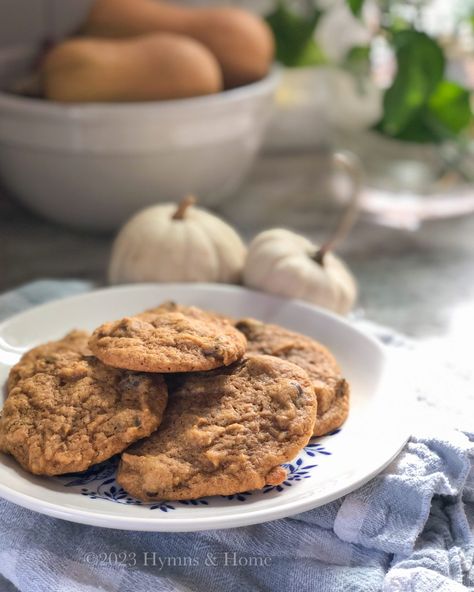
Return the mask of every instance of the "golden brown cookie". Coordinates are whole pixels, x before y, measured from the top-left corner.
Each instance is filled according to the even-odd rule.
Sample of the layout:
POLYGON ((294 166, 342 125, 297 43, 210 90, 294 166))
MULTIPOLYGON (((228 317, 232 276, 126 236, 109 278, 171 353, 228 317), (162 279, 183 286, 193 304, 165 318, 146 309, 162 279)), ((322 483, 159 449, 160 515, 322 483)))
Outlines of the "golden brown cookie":
POLYGON ((291 363, 268 356, 250 356, 228 367, 209 372, 175 375, 168 378, 170 393, 169 403, 162 425, 154 434, 130 447, 122 456, 117 477, 118 481, 128 493, 144 501, 159 500, 182 500, 214 495, 228 495, 283 482, 287 472, 279 465, 292 459, 307 443, 311 436, 316 415, 317 401, 310 381, 305 371, 291 363))
POLYGON ((27 470, 35 474, 52 475, 81 471, 122 451, 133 442, 152 433, 160 424, 167 400, 167 387, 162 375, 148 375, 123 371, 108 367, 91 355, 85 354, 83 350, 85 334, 74 333, 57 342, 40 346, 27 353, 14 369, 11 389, 3 408, 0 420, 0 450, 10 454, 27 470))
POLYGON ((7 385, 8 392, 17 384, 20 379, 30 377, 39 372, 55 371, 59 363, 66 365, 77 360, 77 354, 93 355, 88 346, 88 342, 90 335, 87 331, 77 330, 73 330, 60 340, 47 343, 38 346, 26 352, 18 363, 10 369, 7 385))
POLYGON ((196 307, 179 306, 177 310, 170 310, 164 305, 137 315, 113 322, 106 323, 94 331, 89 344, 94 354, 106 364, 116 367, 151 372, 184 372, 209 370, 228 365, 241 358, 246 349, 246 341, 244 335, 233 327, 227 320, 215 314, 203 311, 196 307))
MULTIPOLYGON (((192 314, 193 310, 198 311, 202 310, 194 306, 188 306, 176 303, 175 301, 169 300, 162 303, 157 307, 152 310, 154 311, 181 312, 185 314, 192 314)), ((237 320, 233 317, 217 312, 213 310, 207 310, 208 313, 223 320, 227 321, 234 325, 237 320)))
POLYGON ((252 319, 245 319, 237 322, 236 327, 245 334, 248 342, 248 353, 272 355, 289 361, 303 368, 311 378, 318 401, 318 412, 313 435, 323 435, 341 426, 348 416, 350 387, 348 383, 342 376, 336 360, 329 350, 316 341, 306 336, 288 330, 276 325, 268 324, 252 319))

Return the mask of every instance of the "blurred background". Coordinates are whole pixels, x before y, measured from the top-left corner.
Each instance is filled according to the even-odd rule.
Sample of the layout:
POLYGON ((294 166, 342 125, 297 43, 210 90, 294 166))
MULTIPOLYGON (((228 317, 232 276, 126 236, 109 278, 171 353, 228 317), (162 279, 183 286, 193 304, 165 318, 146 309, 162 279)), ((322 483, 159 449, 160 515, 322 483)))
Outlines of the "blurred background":
MULTIPOLYGON (((25 102, 18 106, 5 91, 0 99, 0 289, 5 290, 37 278, 83 278, 104 284, 113 236, 130 214, 149 203, 179 199, 185 189, 197 193, 201 204, 215 211, 249 239, 260 230, 275 226, 286 226, 320 242, 328 236, 351 198, 355 175, 363 173, 364 183, 359 197, 360 217, 349 237, 337 247, 359 281, 359 300, 356 312, 413 336, 438 338, 450 332, 454 310, 468 309, 474 293, 474 190, 472 90, 474 85, 474 2, 466 0, 400 1, 345 0, 233 2, 266 18, 276 39, 276 64, 268 82, 250 98, 244 87, 223 93, 241 92, 231 107, 190 114, 160 111, 161 122, 150 130, 152 115, 141 123, 140 114, 122 111, 120 117, 135 123, 123 131, 101 111, 88 121, 72 106, 64 123, 51 110, 25 102), (160 150, 169 157, 147 188, 144 178, 158 167, 153 158, 137 160, 137 144, 161 140, 160 150), (334 152, 350 153, 357 171, 340 171, 334 164, 334 152), (206 144, 206 165, 200 164, 192 181, 191 164, 206 144), (94 146, 88 163, 74 159, 89 140, 94 146), (134 181, 128 194, 124 185, 135 173, 143 189, 134 181), (187 122, 185 130, 175 131, 176 119, 187 122)), ((4 89, 34 64, 42 47, 76 32, 90 10, 93 0, 2 0, 0 7, 0 74, 4 89)), ((205 1, 180 4, 207 5, 205 1)))

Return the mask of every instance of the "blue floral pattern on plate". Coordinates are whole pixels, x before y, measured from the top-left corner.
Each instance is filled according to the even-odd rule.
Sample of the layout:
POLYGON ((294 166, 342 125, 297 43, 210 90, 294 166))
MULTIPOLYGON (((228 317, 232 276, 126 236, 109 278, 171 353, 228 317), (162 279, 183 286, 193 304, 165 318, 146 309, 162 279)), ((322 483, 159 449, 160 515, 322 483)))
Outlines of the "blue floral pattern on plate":
MULTIPOLYGON (((137 505, 146 507, 151 510, 159 510, 163 512, 168 512, 176 509, 177 504, 188 506, 207 506, 212 505, 214 497, 174 502, 160 502, 148 504, 130 496, 116 481, 115 476, 119 460, 119 455, 92 467, 84 472, 67 474, 56 479, 66 488, 74 488, 82 495, 92 500, 97 499, 128 505, 137 505)), ((248 491, 226 496, 219 496, 219 499, 231 501, 246 502, 256 493, 279 493, 293 486, 301 480, 311 478, 315 473, 318 467, 317 458, 331 457, 332 453, 326 448, 326 442, 322 443, 318 438, 313 438, 293 462, 282 465, 286 468, 288 473, 286 480, 277 486, 267 485, 259 492, 248 491)), ((326 435, 333 436, 340 432, 340 428, 326 435)))

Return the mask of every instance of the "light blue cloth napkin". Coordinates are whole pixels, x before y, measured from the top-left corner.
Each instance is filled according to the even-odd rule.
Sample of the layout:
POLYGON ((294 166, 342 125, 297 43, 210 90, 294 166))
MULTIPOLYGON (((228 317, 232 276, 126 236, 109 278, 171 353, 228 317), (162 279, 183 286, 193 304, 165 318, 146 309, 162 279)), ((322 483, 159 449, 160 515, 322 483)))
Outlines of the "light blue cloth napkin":
MULTIPOLYGON (((89 527, 46 517, 0 499, 0 592, 17 590, 24 592, 113 592, 170 591, 237 592, 259 590, 274 592, 284 591, 405 592, 459 592, 474 588, 473 558, 474 554, 474 435, 455 431, 414 436, 389 468, 362 488, 328 505, 290 518, 244 528, 193 533, 137 533, 89 527), (100 556, 112 558, 111 564, 99 564, 100 556), (123 558, 123 565, 115 565, 114 557, 123 558)), ((0 297, 0 318, 43 300, 87 290, 91 285, 79 282, 50 282, 40 281, 0 297)), ((400 340, 378 327, 377 336, 400 347, 400 340)))

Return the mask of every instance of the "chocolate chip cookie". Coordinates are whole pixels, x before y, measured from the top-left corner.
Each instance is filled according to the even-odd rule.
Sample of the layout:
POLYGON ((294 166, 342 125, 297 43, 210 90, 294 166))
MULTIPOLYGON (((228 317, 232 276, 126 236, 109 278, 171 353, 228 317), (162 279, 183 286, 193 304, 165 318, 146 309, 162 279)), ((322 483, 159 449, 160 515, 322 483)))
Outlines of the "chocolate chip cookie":
POLYGON ((58 364, 62 364, 66 366, 71 362, 77 361, 77 354, 93 355, 88 346, 88 342, 90 335, 87 331, 77 330, 73 330, 60 340, 47 343, 35 347, 24 354, 19 362, 14 366, 10 370, 7 383, 7 389, 8 393, 22 378, 30 377, 37 373, 57 370, 58 364))
POLYGON ((276 325, 268 324, 252 319, 245 319, 237 322, 236 327, 245 334, 248 342, 248 353, 272 355, 290 361, 304 369, 311 378, 318 402, 318 412, 313 435, 323 435, 341 426, 348 416, 349 408, 349 384, 342 376, 336 360, 327 348, 309 337, 293 332, 276 325))
POLYGON ((11 388, 0 418, 0 450, 10 454, 27 470, 35 474, 52 475, 81 471, 122 451, 133 442, 152 433, 160 424, 167 401, 167 387, 162 375, 148 375, 118 370, 108 367, 87 352, 88 333, 74 332, 57 342, 40 346, 27 353, 12 371, 11 388))
POLYGON ((160 500, 184 500, 213 495, 227 495, 280 483, 286 478, 286 471, 280 464, 292 459, 307 443, 311 436, 316 415, 317 401, 309 378, 305 371, 289 362, 268 356, 249 356, 228 367, 208 372, 170 376, 167 380, 170 392, 169 403, 162 425, 154 434, 130 447, 122 456, 117 477, 118 481, 130 495, 145 501, 160 500))
MULTIPOLYGON (((192 307, 180 304, 170 300, 169 301, 165 301, 157 307, 152 310, 156 311, 179 312, 191 314, 195 311, 199 311, 202 310, 194 306, 192 307)), ((214 311, 208 311, 207 312, 212 315, 221 319, 229 322, 234 325, 236 321, 234 317, 214 311)))
POLYGON ((89 343, 91 349, 96 356, 106 364, 119 368, 151 372, 184 372, 209 370, 228 365, 241 358, 246 349, 246 339, 229 321, 215 314, 203 311, 196 307, 175 306, 169 309, 167 304, 137 315, 107 323, 95 330, 89 343))

